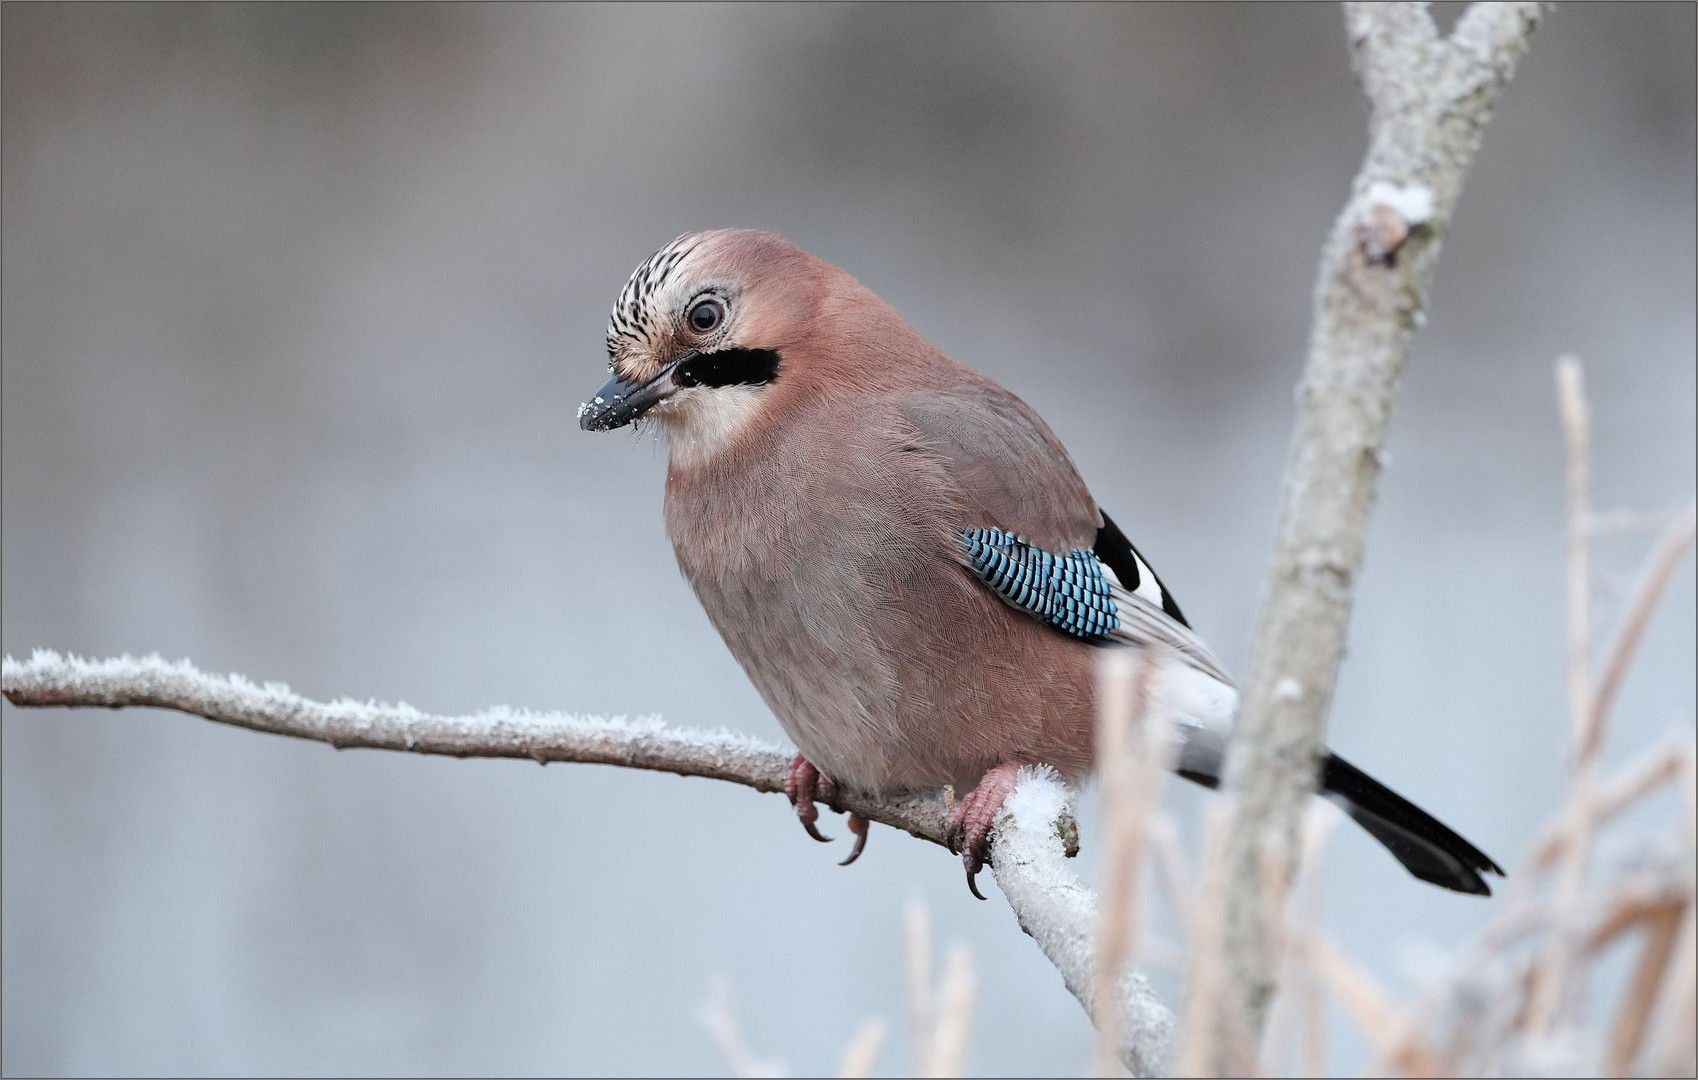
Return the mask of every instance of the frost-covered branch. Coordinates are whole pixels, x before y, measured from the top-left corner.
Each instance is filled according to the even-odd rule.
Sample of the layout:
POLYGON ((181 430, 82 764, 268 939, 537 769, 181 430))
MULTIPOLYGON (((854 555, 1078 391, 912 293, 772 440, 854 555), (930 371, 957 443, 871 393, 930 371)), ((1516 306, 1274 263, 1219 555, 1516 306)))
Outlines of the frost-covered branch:
MULTIPOLYGON (((1066 856, 1076 842, 1076 835, 1065 831, 1073 826, 1065 787, 1049 769, 1022 769, 1018 785, 997 816, 993 868, 997 882, 1023 927, 1061 974, 1066 985, 1093 1018, 1098 1017, 1097 944, 1099 918, 1097 897, 1072 871, 1066 856)), ((1173 1017, 1141 975, 1127 971, 1118 980, 1120 1003, 1116 1036, 1121 1060, 1134 1076, 1160 1076, 1169 1074, 1173 1017)))
MULTIPOLYGON (((1326 716, 1345 646, 1349 612, 1389 422, 1391 400, 1414 334, 1423 321, 1427 294, 1463 180, 1497 101, 1544 10, 1538 3, 1478 3, 1467 10, 1448 39, 1440 36, 1424 4, 1346 3, 1345 14, 1354 67, 1370 106, 1370 145, 1351 192, 1322 252, 1275 557, 1252 654, 1243 712, 1227 763, 1227 781, 1239 800, 1227 844, 1229 882, 1222 954, 1228 966, 1222 1025, 1258 1033, 1272 991, 1276 949, 1274 905, 1293 869, 1300 810, 1314 783, 1326 716)), ((1238 1074, 1249 1063, 1215 1058, 1220 1074, 1238 1074)), ((1235 1042, 1219 1036, 1213 1044, 1226 1048, 1235 1042)))
MULTIPOLYGON (((497 708, 461 718, 431 715, 408 706, 341 700, 326 704, 305 699, 278 682, 257 685, 240 676, 209 676, 186 661, 172 663, 156 657, 84 660, 38 649, 27 662, 6 657, 0 667, 0 689, 13 705, 170 709, 250 730, 326 742, 340 749, 358 747, 466 757, 497 757, 614 765, 736 782, 763 792, 781 792, 790 753, 778 746, 732 732, 672 728, 652 719, 635 721, 497 708)), ((1078 847, 1067 787, 1049 770, 1026 770, 996 820, 991 868, 1021 927, 1032 936, 1090 1015, 1095 1016, 1093 978, 1097 914, 1095 897, 1070 869, 1067 859, 1078 847)), ((1121 1056, 1134 1075, 1159 1075, 1167 1059, 1172 1016, 1139 976, 1122 979, 1121 1056)), ((943 846, 949 808, 943 796, 930 793, 876 798, 846 790, 837 798, 838 807, 943 846)))
MULTIPOLYGON (((86 660, 37 649, 28 662, 5 658, 0 683, 6 698, 18 706, 151 707, 170 709, 250 730, 324 742, 339 749, 368 748, 460 757, 523 758, 543 763, 570 762, 623 766, 740 783, 762 792, 781 792, 790 754, 779 746, 726 730, 708 731, 669 727, 654 718, 632 720, 512 709, 502 706, 460 718, 429 714, 409 706, 341 699, 327 704, 304 699, 279 682, 257 685, 239 675, 220 676, 203 673, 186 661, 171 663, 157 657, 86 660)), ((948 809, 941 795, 930 794, 875 799, 845 791, 837 807, 943 845, 948 809)))

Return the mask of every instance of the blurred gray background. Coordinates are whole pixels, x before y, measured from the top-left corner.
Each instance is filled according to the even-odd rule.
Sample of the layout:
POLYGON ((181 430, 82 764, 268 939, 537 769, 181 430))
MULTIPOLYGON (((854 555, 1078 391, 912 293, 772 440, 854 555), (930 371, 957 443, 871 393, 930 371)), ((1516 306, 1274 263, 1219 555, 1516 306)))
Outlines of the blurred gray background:
MULTIPOLYGON (((660 519, 665 454, 651 439, 581 434, 573 410, 602 381, 605 312, 634 265, 681 231, 728 225, 770 227, 861 277, 942 347, 1031 401, 1233 670, 1243 669, 1270 547, 1317 251, 1364 149, 1364 117, 1334 6, 7 6, 0 15, 3 91, 4 651, 155 652, 329 697, 396 699, 448 714, 497 702, 781 734, 678 576, 660 519)), ((804 836, 783 802, 726 785, 610 769, 344 753, 159 712, 40 712, 3 708, 3 1069, 7 1074, 690 1073, 722 1068, 695 1016, 715 972, 730 980, 750 1043, 802 1071, 827 1070, 865 1015, 902 1022, 900 916, 910 895, 928 899, 940 939, 968 941, 984 978, 971 1064, 982 1073, 1068 1073, 1086 1064, 1087 1021, 1002 903, 972 901, 953 858, 884 829, 850 870, 804 836)), ((1551 361, 1567 350, 1585 359, 1595 413, 1597 504, 1666 516, 1694 489, 1694 7, 1564 6, 1539 33, 1470 176, 1400 399, 1330 742, 1511 865, 1559 796, 1564 755, 1562 462, 1551 361)), ((1359 831, 1343 830, 1327 864, 1329 927, 1382 979, 1404 991, 1494 909, 1414 882, 1359 831)), ((1616 762, 1694 717, 1694 604, 1689 561, 1629 683, 1606 756, 1616 762)), ((1599 592, 1612 613, 1647 536, 1601 542, 1599 592)), ((1191 826, 1206 795, 1172 786, 1163 799, 1191 826)), ((1359 1067, 1363 1045, 1339 1023, 1334 1066, 1359 1067)))

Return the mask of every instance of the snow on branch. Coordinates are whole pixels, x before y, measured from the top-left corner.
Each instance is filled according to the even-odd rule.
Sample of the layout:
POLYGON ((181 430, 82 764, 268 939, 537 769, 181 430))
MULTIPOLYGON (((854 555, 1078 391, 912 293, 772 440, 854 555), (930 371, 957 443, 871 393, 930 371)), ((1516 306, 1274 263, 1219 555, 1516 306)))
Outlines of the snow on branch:
MULTIPOLYGON (((734 732, 671 728, 654 719, 631 720, 498 708, 463 717, 434 716, 409 706, 343 699, 326 704, 303 698, 281 683, 256 684, 239 675, 219 676, 201 672, 187 661, 169 662, 157 657, 88 660, 37 649, 28 661, 0 661, 0 689, 13 705, 29 707, 150 707, 170 709, 250 730, 324 742, 341 749, 360 747, 462 757, 489 757, 615 765, 735 782, 763 792, 781 792, 790 751, 734 732)), ((1065 984, 1093 1017, 1097 900, 1067 864, 1078 844, 1069 791, 1051 769, 1027 769, 996 818, 991 868, 1018 921, 1062 975, 1065 984)), ((1168 1059, 1172 1016, 1141 977, 1129 973, 1121 982, 1120 1043, 1122 1060, 1135 1076, 1160 1075, 1168 1059)), ((845 790, 836 806, 943 846, 950 805, 942 794, 924 793, 875 798, 845 790)))
MULTIPOLYGON (((203 673, 187 661, 169 662, 157 657, 86 660, 38 649, 26 663, 5 657, 0 688, 15 706, 161 707, 256 731, 324 742, 339 749, 369 748, 461 757, 527 758, 541 763, 566 762, 613 765, 730 781, 767 793, 783 791, 783 774, 792 755, 779 746, 726 730, 708 731, 668 727, 653 717, 634 720, 531 711, 499 706, 462 718, 432 715, 409 706, 341 699, 327 704, 300 697, 280 682, 257 685, 240 675, 220 676, 203 673)), ((942 845, 948 810, 942 798, 934 795, 875 800, 845 792, 838 807, 942 845)))
MULTIPOLYGON (((1022 768, 1017 786, 998 814, 993 851, 995 877, 1021 925, 1060 972, 1067 987, 1093 1018, 1103 1018, 1098 985, 1098 899, 1066 862, 1077 841, 1066 788, 1051 769, 1022 768)), ((1133 1076, 1164 1076, 1171 1072, 1170 1049, 1174 1025, 1173 1016, 1140 973, 1125 971, 1117 978, 1119 1009, 1111 1026, 1121 1061, 1133 1076)))
MULTIPOLYGON (((1319 261, 1308 355, 1298 389, 1298 413, 1289 454, 1276 551, 1252 653, 1243 711, 1227 761, 1227 786, 1238 798, 1226 845, 1228 884, 1220 953, 1230 967, 1213 1046, 1256 1045, 1226 1037, 1229 1031, 1258 1033, 1273 989, 1278 904, 1295 866, 1300 812, 1315 783, 1327 712, 1344 650, 1355 580, 1362 563, 1365 531, 1383 456, 1393 394, 1415 332, 1423 322, 1427 293, 1465 175, 1497 102, 1545 9, 1539 3, 1477 3, 1467 9, 1448 38, 1441 37, 1424 4, 1348 3, 1343 6, 1353 65, 1370 106, 1368 151, 1319 261)), ((1228 1060, 1224 1048, 1212 1064, 1220 1075, 1240 1074, 1248 1062, 1228 1060)))

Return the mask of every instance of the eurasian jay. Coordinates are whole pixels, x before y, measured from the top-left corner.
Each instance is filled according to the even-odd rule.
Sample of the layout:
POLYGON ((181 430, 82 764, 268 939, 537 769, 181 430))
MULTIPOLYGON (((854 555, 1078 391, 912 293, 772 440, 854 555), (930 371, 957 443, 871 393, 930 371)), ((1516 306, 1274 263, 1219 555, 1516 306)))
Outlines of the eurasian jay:
MULTIPOLYGON (((579 412, 580 427, 594 432, 652 420, 669 438, 664 520, 680 566, 711 620, 799 750, 785 787, 806 830, 818 840, 816 799, 831 804, 838 784, 872 792, 954 786, 951 843, 963 856, 970 887, 985 858, 990 823, 1023 764, 1046 764, 1077 781, 1093 767, 1093 657, 1104 647, 1131 647, 1160 665, 1150 699, 1173 719, 1180 741, 1175 771, 1204 786, 1217 786, 1238 698, 1231 679, 1187 621, 1173 596, 1115 522, 1099 509, 1062 444, 1033 410, 1008 390, 946 356, 852 276, 767 231, 721 230, 683 235, 642 263, 620 293, 606 334, 612 378, 579 412)), ((1491 859, 1443 824, 1337 756, 1325 756, 1320 788, 1419 878, 1463 893, 1490 894, 1482 872, 1503 873, 1491 859)), ((845 864, 861 854, 868 822, 850 817, 857 844, 845 864)))

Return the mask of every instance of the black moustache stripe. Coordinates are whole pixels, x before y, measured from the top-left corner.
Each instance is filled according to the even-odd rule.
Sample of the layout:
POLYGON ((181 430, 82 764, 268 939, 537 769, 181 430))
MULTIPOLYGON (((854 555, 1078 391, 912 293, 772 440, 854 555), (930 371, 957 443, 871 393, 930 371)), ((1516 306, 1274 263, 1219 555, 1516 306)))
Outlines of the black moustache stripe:
POLYGON ((762 385, 770 383, 776 379, 780 366, 780 354, 774 350, 762 349, 727 349, 698 355, 682 363, 675 372, 675 380, 680 387, 700 386, 715 387, 738 385, 762 385))

